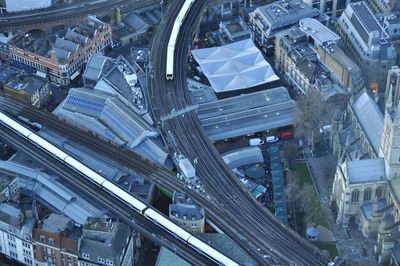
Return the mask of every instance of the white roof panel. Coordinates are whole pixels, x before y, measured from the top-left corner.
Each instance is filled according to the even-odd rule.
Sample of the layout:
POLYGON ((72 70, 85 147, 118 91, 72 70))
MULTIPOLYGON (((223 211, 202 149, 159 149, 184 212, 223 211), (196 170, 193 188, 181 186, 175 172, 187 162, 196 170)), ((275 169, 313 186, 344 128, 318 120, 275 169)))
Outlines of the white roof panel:
POLYGON ((243 89, 274 81, 279 79, 268 62, 264 58, 251 39, 247 39, 220 47, 207 48, 192 51, 193 56, 199 64, 203 72, 206 76, 213 87, 214 91, 219 92, 243 89))

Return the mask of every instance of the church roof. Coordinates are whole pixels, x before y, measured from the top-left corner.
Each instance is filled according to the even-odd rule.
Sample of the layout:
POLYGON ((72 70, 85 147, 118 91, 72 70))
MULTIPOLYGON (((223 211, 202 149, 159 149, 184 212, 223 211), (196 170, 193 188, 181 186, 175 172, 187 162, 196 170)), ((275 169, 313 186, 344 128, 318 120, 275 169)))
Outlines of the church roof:
POLYGON ((379 149, 380 139, 383 127, 384 120, 383 115, 379 109, 377 105, 373 100, 367 93, 368 92, 363 92, 356 100, 352 105, 352 108, 364 132, 376 155, 380 154, 379 153, 379 149))
POLYGON ((386 179, 385 172, 385 166, 383 158, 379 158, 375 159, 365 159, 361 160, 349 161, 345 162, 347 171, 347 177, 350 184, 371 182, 382 181, 386 179))

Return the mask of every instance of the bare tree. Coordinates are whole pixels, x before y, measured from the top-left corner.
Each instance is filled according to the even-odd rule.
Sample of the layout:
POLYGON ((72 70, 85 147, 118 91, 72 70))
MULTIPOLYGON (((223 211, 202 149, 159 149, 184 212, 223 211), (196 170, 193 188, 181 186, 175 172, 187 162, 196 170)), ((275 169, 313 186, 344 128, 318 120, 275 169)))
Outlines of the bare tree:
POLYGON ((291 143, 289 144, 284 146, 282 153, 284 159, 288 164, 290 169, 294 169, 295 167, 295 161, 299 154, 299 148, 297 144, 291 143))
POLYGON ((334 106, 323 100, 320 90, 312 89, 314 90, 310 90, 308 94, 300 97, 297 102, 298 110, 294 117, 294 122, 295 133, 297 137, 304 137, 308 142, 311 146, 311 150, 314 151, 314 147, 316 142, 317 136, 319 136, 319 129, 323 126, 331 123, 334 106))

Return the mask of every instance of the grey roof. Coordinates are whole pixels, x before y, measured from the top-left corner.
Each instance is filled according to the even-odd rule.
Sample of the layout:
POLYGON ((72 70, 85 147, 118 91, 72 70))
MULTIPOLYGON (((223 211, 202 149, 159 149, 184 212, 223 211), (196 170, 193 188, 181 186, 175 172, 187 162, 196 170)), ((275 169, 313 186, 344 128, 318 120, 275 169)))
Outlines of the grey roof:
POLYGON ((180 219, 193 220, 199 220, 203 218, 204 218, 204 209, 192 199, 188 196, 186 194, 178 193, 174 193, 173 199, 171 204, 169 206, 169 215, 180 219))
POLYGON ((386 179, 385 170, 385 164, 383 158, 379 158, 375 159, 367 159, 352 161, 346 161, 345 163, 346 165, 347 177, 350 184, 359 183, 365 183, 370 182, 383 181, 386 179))
POLYGON ((282 87, 272 89, 254 93, 232 97, 227 99, 206 103, 204 108, 200 103, 198 110, 201 124, 211 140, 218 140, 240 136, 247 134, 290 125, 292 124, 294 114, 296 111, 296 105, 294 101, 290 99, 287 89, 282 87), (221 107, 217 106, 221 103, 221 107))
POLYGON ((13 157, 13 161, 0 161, 0 169, 17 174, 19 178, 19 183, 21 190, 28 194, 33 194, 38 201, 50 209, 56 212, 62 213, 74 220, 77 223, 84 224, 88 217, 93 216, 104 217, 106 211, 95 206, 93 204, 82 198, 84 195, 79 195, 73 192, 58 180, 54 177, 50 176, 45 173, 20 162, 15 161, 13 157))
POLYGON ((122 19, 122 21, 126 26, 131 27, 135 30, 137 30, 143 27, 146 23, 142 18, 140 15, 135 12, 132 12, 130 13, 122 19))
POLYGON ((84 71, 83 78, 84 78, 97 81, 99 79, 102 72, 104 66, 107 61, 107 60, 111 59, 111 58, 104 56, 100 54, 93 54, 90 58, 86 66, 85 73, 84 71))
POLYGON ((126 238, 129 236, 130 232, 129 226, 121 223, 117 222, 113 230, 115 231, 105 242, 93 240, 86 237, 83 238, 81 242, 80 253, 90 254, 92 261, 99 261, 94 258, 100 258, 109 259, 113 260, 118 258, 124 250, 126 243, 126 238))
POLYGON ((188 81, 188 87, 192 101, 192 102, 196 104, 203 103, 211 101, 215 101, 218 99, 217 98, 213 90, 210 86, 207 86, 194 80, 189 78, 188 81))
POLYGON ((162 148, 161 143, 157 140, 158 132, 151 126, 140 116, 126 105, 120 100, 109 95, 96 90, 78 89, 71 89, 67 97, 54 111, 54 113, 67 119, 73 121, 86 128, 96 129, 96 133, 102 134, 105 137, 117 143, 121 140, 126 143, 129 148, 141 155, 149 159, 162 165, 166 162, 168 155, 162 148), (76 118, 75 113, 95 118, 107 128, 101 128, 93 123, 86 125, 85 120, 83 116, 76 118), (102 131, 97 131, 99 129, 102 131))
POLYGON ((378 156, 379 152, 379 147, 381 135, 383 128, 383 116, 377 105, 373 100, 367 93, 368 92, 363 92, 355 101, 352 105, 352 108, 360 124, 374 151, 378 156))
POLYGON ((38 134, 50 142, 57 146, 62 146, 64 151, 78 159, 90 168, 95 170, 104 177, 116 183, 128 192, 141 196, 145 200, 150 200, 154 185, 144 181, 144 177, 122 167, 106 158, 87 149, 75 143, 70 142, 64 138, 54 133, 42 130, 38 134))
POLYGON ((300 19, 311 17, 319 17, 319 11, 316 9, 311 7, 304 3, 300 0, 280 0, 257 8, 250 16, 256 17, 258 16, 266 26, 267 36, 272 36, 281 29, 289 27, 291 25, 297 24, 300 19))
MULTIPOLYGON (((372 216, 373 208, 373 202, 368 202, 361 207, 364 215, 368 220, 371 220, 372 216)), ((387 207, 387 202, 385 198, 380 198, 375 200, 377 200, 378 208, 378 210, 381 210, 387 207)))
POLYGON ((231 169, 246 165, 257 163, 262 163, 264 162, 264 158, 261 150, 260 147, 255 146, 253 147, 247 147, 238 149, 228 152, 222 154, 222 157, 224 161, 228 166, 231 169))
POLYGON ((46 81, 40 78, 39 78, 32 75, 30 76, 25 76, 24 78, 20 79, 16 79, 12 80, 6 84, 6 86, 13 89, 17 91, 23 90, 27 92, 32 97, 34 93, 45 85, 46 81))
POLYGON ((155 266, 172 266, 170 265, 179 266, 191 266, 191 264, 190 264, 173 252, 168 249, 164 247, 161 247, 156 261, 155 266))
POLYGON ((205 49, 192 50, 192 54, 206 76, 214 90, 217 92, 229 91, 243 89, 278 80, 279 78, 274 72, 272 68, 255 45, 251 39, 247 39, 220 47, 204 48, 205 49))
POLYGON ((300 19, 299 24, 302 29, 306 34, 306 35, 311 36, 315 43, 315 44, 319 46, 324 45, 336 43, 341 38, 317 20, 313 18, 305 18, 301 20, 300 19))
POLYGON ((361 1, 359 2, 350 4, 355 13, 359 19, 359 20, 367 30, 368 32, 377 31, 378 31, 379 35, 383 32, 382 28, 379 24, 377 20, 366 4, 365 2, 361 1))
POLYGON ((65 38, 68 40, 75 41, 75 42, 80 44, 84 46, 85 46, 89 38, 81 34, 74 31, 75 30, 68 29, 67 34, 66 32, 65 38))
POLYGON ((13 206, 8 203, 0 203, 0 220, 8 224, 18 227, 21 225, 20 222, 20 215, 22 215, 21 211, 17 208, 13 206))
POLYGON ((55 47, 72 53, 76 53, 78 50, 79 44, 76 43, 72 41, 60 38, 57 38, 55 42, 55 47))
POLYGON ((52 213, 49 217, 44 220, 41 226, 41 229, 48 232, 53 233, 58 233, 64 230, 70 225, 71 225, 71 219, 63 215, 52 213))
MULTIPOLYGON (((209 233, 204 233, 202 234, 196 234, 196 236, 214 248, 215 248, 225 254, 232 259, 237 262, 241 265, 258 265, 256 261, 255 261, 244 251, 231 239, 227 235, 223 234, 209 233)), ((161 247, 155 266, 168 266, 172 265, 177 266, 187 266, 191 265, 179 257, 179 256, 165 248, 166 247, 161 247)))

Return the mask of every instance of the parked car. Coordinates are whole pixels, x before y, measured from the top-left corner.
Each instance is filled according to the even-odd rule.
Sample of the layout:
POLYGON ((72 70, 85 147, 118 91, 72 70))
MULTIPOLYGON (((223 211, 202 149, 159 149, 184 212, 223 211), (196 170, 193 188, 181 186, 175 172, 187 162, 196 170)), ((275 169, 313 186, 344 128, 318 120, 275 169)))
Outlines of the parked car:
POLYGON ((278 137, 274 136, 270 136, 266 137, 266 142, 269 143, 273 143, 279 141, 278 137))
POLYGON ((262 139, 258 138, 253 138, 249 140, 249 145, 252 146, 258 146, 264 144, 264 141, 262 139))
POLYGON ((287 132, 282 132, 280 135, 280 139, 285 140, 293 138, 293 132, 291 131, 285 131, 287 132))

